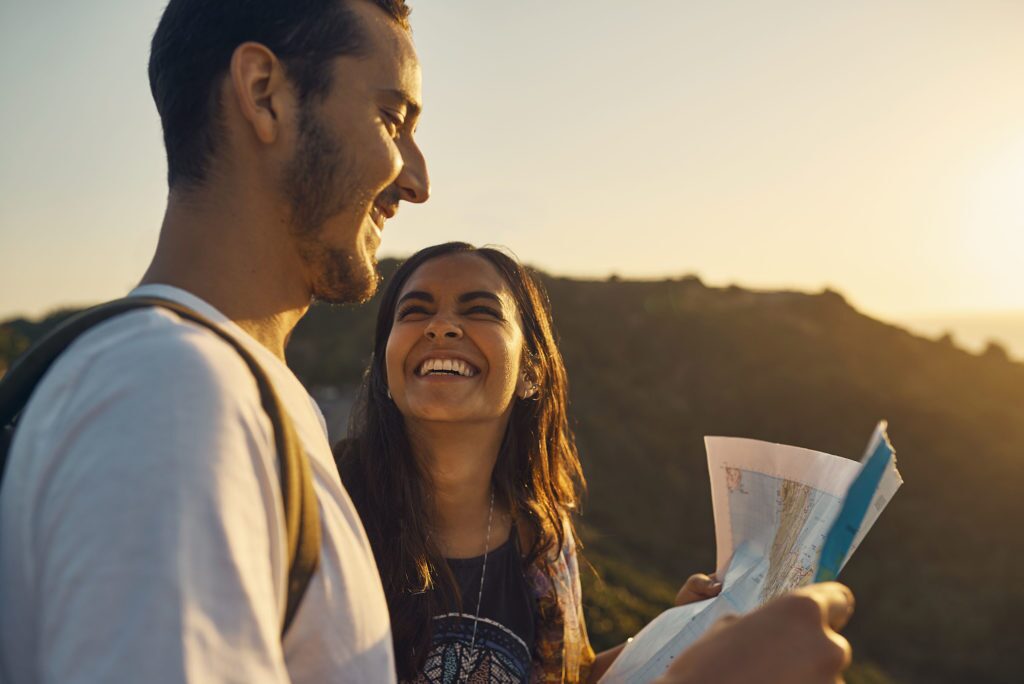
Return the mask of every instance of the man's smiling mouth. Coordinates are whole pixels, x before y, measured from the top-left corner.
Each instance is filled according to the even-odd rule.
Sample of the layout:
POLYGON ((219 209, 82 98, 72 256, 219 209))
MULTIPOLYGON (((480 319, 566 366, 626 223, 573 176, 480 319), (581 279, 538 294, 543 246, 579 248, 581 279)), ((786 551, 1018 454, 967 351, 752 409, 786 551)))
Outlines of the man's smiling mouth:
POLYGON ((371 207, 369 214, 372 221, 379 231, 383 231, 385 221, 393 217, 397 212, 397 206, 388 206, 378 203, 374 203, 371 207))

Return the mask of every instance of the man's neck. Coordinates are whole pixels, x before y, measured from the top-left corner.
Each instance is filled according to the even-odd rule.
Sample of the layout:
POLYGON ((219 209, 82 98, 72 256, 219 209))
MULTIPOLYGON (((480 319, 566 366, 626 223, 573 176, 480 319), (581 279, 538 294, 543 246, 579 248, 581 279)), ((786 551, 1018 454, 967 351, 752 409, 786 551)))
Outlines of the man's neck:
POLYGON ((285 346, 291 331, 308 309, 312 297, 283 222, 275 219, 272 207, 247 205, 237 199, 245 194, 196 190, 187 193, 171 192, 156 253, 141 283, 173 285, 189 292, 208 302, 283 360, 285 346))

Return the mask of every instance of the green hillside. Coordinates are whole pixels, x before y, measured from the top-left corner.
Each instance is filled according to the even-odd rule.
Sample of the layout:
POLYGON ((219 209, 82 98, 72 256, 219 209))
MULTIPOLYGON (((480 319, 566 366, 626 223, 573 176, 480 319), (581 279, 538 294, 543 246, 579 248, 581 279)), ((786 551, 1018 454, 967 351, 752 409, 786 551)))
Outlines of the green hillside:
MULTIPOLYGON (((545 277, 571 379, 571 409, 590 486, 582 520, 587 555, 601 576, 586 576, 589 622, 595 643, 604 647, 631 634, 667 604, 683 577, 714 566, 714 535, 703 436, 709 434, 751 437, 793 444, 858 459, 876 420, 887 417, 905 484, 851 562, 843 578, 858 594, 858 612, 847 631, 860 663, 850 682, 1017 682, 1016 651, 1024 633, 1016 618, 1024 611, 1024 585, 1019 580, 1024 540, 1017 528, 1024 516, 1020 487, 1024 482, 1024 367, 996 353, 976 357, 947 343, 926 340, 857 313, 838 293, 752 292, 738 288, 710 289, 693 277, 655 282, 585 281, 545 277)), ((358 382, 370 348, 374 304, 363 307, 315 307, 296 330, 289 348, 289 361, 309 387, 350 389, 358 382)), ((50 320, 37 324, 15 320, 0 325, 0 366, 49 325, 50 320)))

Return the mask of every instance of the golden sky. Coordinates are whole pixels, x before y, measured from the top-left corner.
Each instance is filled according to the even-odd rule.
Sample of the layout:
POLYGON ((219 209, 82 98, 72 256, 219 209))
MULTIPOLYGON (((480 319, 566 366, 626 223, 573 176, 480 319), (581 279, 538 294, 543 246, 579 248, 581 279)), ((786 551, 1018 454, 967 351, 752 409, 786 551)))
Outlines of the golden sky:
MULTIPOLYGON (((434 193, 428 205, 405 207, 385 232, 382 255, 403 255, 428 244, 453 239, 509 245, 523 260, 562 275, 651 277, 696 273, 710 284, 736 283, 759 288, 837 289, 867 312, 897 318, 939 312, 1024 310, 1024 107, 1024 3, 1013 0, 868 0, 845 2, 730 0, 544 1, 412 0, 415 37, 424 67, 425 109, 419 135, 430 165, 434 193)), ((0 126, 0 317, 119 296, 139 278, 155 245, 165 197, 164 163, 159 126, 146 81, 148 45, 164 0, 6 3, 0 9, 0 126)))

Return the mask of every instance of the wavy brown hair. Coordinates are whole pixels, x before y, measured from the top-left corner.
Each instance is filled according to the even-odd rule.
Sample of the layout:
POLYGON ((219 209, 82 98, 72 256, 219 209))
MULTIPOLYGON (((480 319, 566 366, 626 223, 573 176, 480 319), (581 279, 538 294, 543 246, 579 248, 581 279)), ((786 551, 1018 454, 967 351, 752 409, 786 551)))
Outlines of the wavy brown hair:
POLYGON ((572 530, 571 513, 576 507, 585 483, 567 415, 567 376, 554 334, 548 297, 539 281, 523 266, 500 250, 455 241, 422 249, 402 264, 384 289, 377 318, 373 355, 352 415, 348 438, 335 448, 340 472, 365 526, 380 571, 390 613, 399 678, 411 679, 423 666, 430 647, 433 617, 462 602, 457 587, 441 551, 428 533, 433 505, 429 475, 413 454, 402 415, 388 395, 385 349, 392 329, 398 297, 408 278, 424 263, 443 256, 468 253, 489 261, 506 281, 517 303, 524 340, 523 368, 539 390, 530 400, 516 398, 492 477, 496 499, 505 505, 514 517, 529 524, 533 542, 525 555, 524 565, 559 549, 567 542, 566 530, 572 530))

